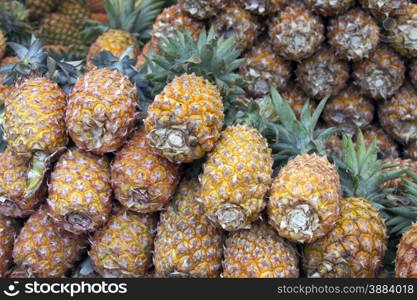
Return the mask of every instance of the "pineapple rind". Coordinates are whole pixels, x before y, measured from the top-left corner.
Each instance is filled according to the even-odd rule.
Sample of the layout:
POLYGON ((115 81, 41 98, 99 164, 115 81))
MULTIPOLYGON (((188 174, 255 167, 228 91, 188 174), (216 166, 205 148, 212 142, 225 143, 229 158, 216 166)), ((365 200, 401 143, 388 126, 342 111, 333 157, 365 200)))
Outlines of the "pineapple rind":
POLYGON ((12 254, 14 242, 16 236, 18 232, 18 228, 16 223, 14 219, 2 216, 0 216, 0 279, 6 276, 12 263, 12 254))
POLYGON ((396 257, 395 265, 396 278, 417 278, 417 223, 414 223, 403 235, 400 242, 398 246, 396 257))

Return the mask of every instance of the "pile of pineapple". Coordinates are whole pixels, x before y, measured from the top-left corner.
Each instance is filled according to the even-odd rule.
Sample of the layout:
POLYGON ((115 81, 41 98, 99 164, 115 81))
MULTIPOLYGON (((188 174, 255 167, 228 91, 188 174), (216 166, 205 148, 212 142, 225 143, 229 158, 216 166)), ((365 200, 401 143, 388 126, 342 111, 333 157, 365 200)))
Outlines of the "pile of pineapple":
POLYGON ((227 278, 346 277, 417 277, 417 75, 417 5, 407 0, 84 0, 3 0, 0 5, 0 93, 2 136, 0 159, 0 277, 223 277, 227 278))

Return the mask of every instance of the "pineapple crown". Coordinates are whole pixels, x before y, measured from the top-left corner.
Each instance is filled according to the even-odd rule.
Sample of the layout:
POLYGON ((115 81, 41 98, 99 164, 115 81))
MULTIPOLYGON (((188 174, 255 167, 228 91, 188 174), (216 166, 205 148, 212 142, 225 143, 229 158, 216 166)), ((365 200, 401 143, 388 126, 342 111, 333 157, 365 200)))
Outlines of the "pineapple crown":
POLYGON ((18 1, 0 1, 0 29, 6 33, 8 40, 14 42, 27 44, 30 40, 30 34, 31 28, 27 20, 29 14, 24 5, 18 1))
POLYGON ((194 39, 189 31, 181 32, 177 31, 174 37, 162 37, 159 47, 162 53, 161 57, 157 55, 147 59, 148 61, 147 66, 143 69, 148 69, 148 73, 147 77, 153 84, 153 94, 159 94, 167 84, 173 80, 175 76, 180 76, 185 73, 189 74, 193 73, 210 81, 218 87, 222 94, 224 101, 225 110, 227 111, 231 102, 239 96, 244 95, 245 82, 239 74, 234 73, 240 66, 245 59, 239 59, 241 52, 237 49, 234 36, 228 39, 220 38, 216 38, 215 29, 211 28, 208 33, 204 28, 200 33, 198 40, 194 39))
POLYGON ((117 29, 129 32, 138 37, 142 41, 150 40, 152 27, 154 21, 161 11, 165 3, 165 0, 142 0, 138 6, 135 0, 104 0, 105 9, 109 18, 109 24, 104 24, 98 21, 90 20, 88 22, 90 26, 82 32, 85 39, 91 41, 96 39, 97 37, 110 29, 117 29))
POLYGON ((316 153, 320 155, 326 155, 325 146, 327 140, 338 130, 334 128, 329 128, 322 131, 317 135, 315 130, 321 114, 324 108, 328 98, 324 98, 319 104, 313 114, 312 111, 312 106, 306 101, 298 120, 295 114, 289 103, 279 94, 277 90, 273 88, 271 91, 271 99, 272 107, 278 115, 280 121, 276 124, 279 134, 279 141, 275 147, 276 154, 274 160, 280 163, 286 163, 289 159, 301 154, 307 154, 316 153))
MULTIPOLYGON (((106 50, 94 56, 92 59, 93 64, 100 68, 108 68, 119 72, 125 75, 129 78, 131 82, 135 84, 140 99, 150 99, 149 84, 144 75, 139 73, 135 67, 136 61, 130 58, 131 57, 132 47, 129 47, 121 56, 120 58, 114 56, 113 54, 106 50)), ((146 108, 142 107, 140 108, 146 110, 146 108)))
POLYGON ((382 209, 388 203, 387 196, 392 192, 392 189, 383 189, 382 186, 387 181, 398 178, 404 173, 403 169, 384 172, 382 171, 391 166, 384 164, 377 159, 378 148, 375 139, 367 148, 362 132, 358 131, 357 137, 355 146, 350 136, 344 135, 342 144, 343 148, 343 160, 333 158, 338 168, 341 182, 342 190, 345 197, 359 197, 364 198, 372 202, 377 208, 382 209))
POLYGON ((64 90, 68 92, 74 83, 78 75, 76 67, 68 63, 62 61, 58 61, 51 57, 47 53, 43 48, 42 43, 32 35, 31 43, 28 48, 16 43, 7 43, 13 49, 20 60, 0 68, 0 73, 8 74, 3 84, 11 85, 20 79, 34 74, 45 76, 58 83, 64 90))
POLYGON ((390 228, 390 233, 395 235, 399 235, 405 232, 411 224, 417 221, 417 173, 413 172, 407 169, 405 172, 411 180, 409 180, 404 177, 402 178, 404 185, 404 191, 402 196, 407 200, 407 203, 401 206, 397 207, 392 207, 384 209, 391 215, 389 219, 386 223, 390 228))

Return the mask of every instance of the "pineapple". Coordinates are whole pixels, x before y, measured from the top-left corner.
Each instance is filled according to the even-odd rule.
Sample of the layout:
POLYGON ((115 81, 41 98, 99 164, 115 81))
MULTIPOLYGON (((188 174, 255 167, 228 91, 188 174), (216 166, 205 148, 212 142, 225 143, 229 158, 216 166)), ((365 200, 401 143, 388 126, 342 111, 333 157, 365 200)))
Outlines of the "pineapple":
POLYGON ((398 55, 392 50, 386 46, 382 46, 372 53, 368 59, 355 63, 353 72, 353 76, 356 85, 360 87, 363 94, 374 99, 386 99, 392 97, 398 90, 404 82, 405 74, 405 67, 404 62, 399 55, 398 55))
POLYGON ((365 141, 361 132, 359 131, 355 147, 350 137, 343 136, 343 160, 337 162, 341 179, 343 193, 341 215, 334 228, 327 235, 304 248, 304 268, 308 277, 374 277, 379 268, 386 249, 387 240, 386 225, 377 208, 383 206, 378 202, 386 199, 387 195, 381 188, 382 184, 390 178, 397 178, 401 174, 397 171, 382 174, 384 167, 377 159, 377 148, 375 140, 369 147, 365 147, 365 141))
POLYGON ((384 19, 401 14, 409 3, 411 0, 358 0, 363 9, 369 10, 373 16, 380 19, 384 19))
POLYGON ((38 211, 29 218, 20 232, 16 239, 13 251, 13 258, 16 265, 24 271, 25 277, 38 277, 45 278, 54 277, 52 278, 64 277, 67 273, 83 255, 86 245, 86 238, 82 236, 77 236, 73 234, 57 228, 49 216, 45 207, 41 207, 38 211))
POLYGON ((282 90, 282 95, 287 102, 289 103, 297 118, 299 118, 304 107, 306 103, 309 103, 314 111, 317 105, 316 102, 309 97, 297 83, 290 83, 282 90))
POLYGON ((239 4, 246 10, 252 13, 252 14, 262 16, 274 14, 285 7, 288 3, 288 0, 238 0, 239 4))
MULTIPOLYGON (((390 167, 385 168, 382 172, 389 172, 395 170, 407 169, 415 173, 417 172, 417 162, 413 160, 409 159, 405 159, 397 158, 392 159, 388 158, 389 159, 385 159, 381 162, 390 167)), ((396 193, 401 192, 404 190, 404 178, 408 180, 412 179, 411 178, 405 174, 400 178, 398 178, 392 179, 384 183, 384 188, 389 188, 393 189, 396 193)))
POLYGON ((87 0, 87 5, 89 10, 94 13, 104 13, 105 11, 104 1, 102 0, 87 0))
POLYGON ((217 33, 218 37, 223 36, 227 38, 234 35, 237 48, 243 50, 247 50, 251 48, 254 44, 261 29, 260 25, 257 19, 248 12, 235 4, 231 4, 221 13, 214 19, 212 25, 215 29, 217 33))
POLYGON ((398 144, 393 140, 384 132, 382 128, 374 126, 367 126, 363 133, 365 140, 366 145, 368 148, 374 139, 378 148, 378 158, 383 159, 389 159, 398 158, 399 156, 398 144))
POLYGON ((162 214, 157 229, 157 234, 155 240, 155 249, 153 259, 157 277, 219 277, 221 270, 223 235, 222 231, 209 222, 204 215, 203 207, 198 201, 200 194, 200 185, 197 179, 184 179, 179 188, 172 203, 162 214))
POLYGON ((76 145, 83 150, 90 151, 96 154, 101 155, 105 153, 114 152, 122 146, 133 131, 138 116, 137 111, 137 106, 138 92, 135 87, 135 83, 130 81, 137 73, 133 68, 134 61, 129 60, 127 56, 123 57, 120 62, 107 51, 97 57, 98 68, 88 72, 77 80, 69 96, 68 105, 66 116, 67 131, 76 145), (130 78, 126 75, 124 73, 128 74, 130 78))
POLYGON ((103 51, 108 51, 119 58, 124 54, 126 50, 130 49, 132 53, 131 58, 135 59, 139 54, 140 50, 138 36, 146 36, 150 26, 154 19, 160 11, 163 3, 160 1, 146 0, 142 2, 139 8, 135 8, 135 0, 104 0, 106 11, 109 18, 109 25, 100 24, 101 26, 89 28, 86 32, 97 30, 103 32, 94 42, 89 49, 87 56, 86 70, 91 70, 95 67, 92 62, 93 57, 103 51))
POLYGON ((139 277, 144 276, 151 266, 152 262, 153 241, 155 228, 155 221, 152 215, 139 214, 125 210, 121 210, 113 215, 105 226, 95 233, 91 241, 91 249, 89 253, 95 271, 104 277, 139 277))
POLYGON ((7 275, 12 264, 12 254, 14 242, 15 238, 18 233, 18 228, 16 223, 14 219, 2 216, 0 216, 0 279, 7 275))
POLYGON ((103 157, 98 157, 90 153, 85 152, 76 148, 70 148, 66 153, 61 156, 52 173, 50 181, 48 185, 49 190, 48 203, 48 211, 53 220, 62 228, 76 234, 81 234, 94 231, 106 223, 112 208, 111 195, 112 194, 110 182, 110 165, 108 160, 103 157))
POLYGON ((200 20, 205 20, 213 17, 226 7, 226 6, 233 1, 229 0, 202 0, 198 1, 192 0, 178 0, 180 9, 185 12, 193 18, 200 20))
MULTIPOLYGON (((12 89, 12 87, 8 85, 3 84, 3 81, 7 78, 7 74, 0 74, 0 105, 4 105, 5 101, 7 97, 10 93, 12 89)), ((0 62, 0 68, 8 65, 12 63, 20 61, 19 60, 19 58, 15 56, 4 57, 0 62)))
POLYGON ((368 58, 373 51, 376 50, 380 40, 380 30, 375 20, 369 15, 359 8, 353 8, 345 14, 332 19, 328 28, 328 38, 330 43, 340 58, 355 61, 359 61, 363 59, 368 58))
POLYGON ((315 12, 327 17, 335 16, 343 14, 350 8, 355 5, 355 0, 305 0, 307 6, 315 12))
POLYGON ((39 20, 46 15, 54 10, 59 1, 55 0, 26 0, 25 3, 26 6, 29 11, 29 16, 31 20, 35 21, 39 20))
POLYGON ((401 10, 401 14, 395 17, 392 25, 388 29, 388 39, 391 43, 390 44, 397 52, 406 57, 410 58, 417 57, 417 42, 414 36, 417 26, 417 4, 410 3, 404 8, 406 9, 401 10))
POLYGON ((417 278, 417 223, 412 224, 408 230, 404 233, 398 246, 395 264, 396 266, 396 277, 401 278, 417 278))
POLYGON ((75 26, 73 22, 68 16, 58 13, 52 13, 43 18, 39 29, 40 31, 40 35, 45 44, 50 44, 75 47, 75 49, 79 49, 82 45, 80 38, 80 33, 79 29, 75 26))
POLYGON ((222 98, 217 87, 201 77, 194 75, 185 74, 176 78, 164 88, 163 92, 156 96, 154 101, 150 106, 148 110, 148 115, 144 121, 149 144, 157 150, 159 154, 174 163, 191 162, 204 156, 207 152, 211 151, 214 145, 219 138, 224 119, 222 98))
POLYGON ((411 142, 405 146, 404 152, 405 156, 406 157, 415 161, 417 161, 417 140, 412 142, 411 142))
POLYGON ((326 144, 326 153, 330 156, 336 157, 338 159, 342 159, 343 155, 342 146, 342 141, 340 137, 340 136, 335 134, 330 137, 329 138, 326 144))
POLYGON ((111 165, 111 181, 115 197, 123 206, 130 210, 142 213, 147 213, 163 209, 166 204, 174 193, 180 178, 180 167, 157 155, 156 151, 146 143, 146 133, 142 127, 133 136, 117 153, 111 165))
POLYGON ((162 51, 159 48, 159 40, 153 37, 148 43, 146 43, 141 53, 137 58, 136 61, 137 59, 136 67, 138 70, 145 66, 147 62, 147 59, 149 59, 154 55, 162 55, 162 51))
POLYGON ((26 217, 31 215, 40 205, 45 200, 46 192, 46 185, 42 182, 38 190, 31 195, 26 195, 28 189, 31 184, 31 176, 30 157, 24 156, 20 156, 11 151, 9 147, 1 153, 0 158, 0 215, 15 217, 26 217))
POLYGON ((109 22, 109 18, 107 14, 105 13, 91 13, 91 19, 99 22, 104 24, 108 24, 109 22))
POLYGON ((296 72, 297 79, 300 85, 308 96, 317 99, 322 99, 328 95, 336 95, 344 88, 345 88, 349 79, 349 67, 348 63, 337 58, 332 50, 327 48, 323 48, 312 56, 302 61, 297 67, 296 72))
POLYGON ((387 238, 386 229, 383 218, 379 214, 377 209, 364 198, 342 198, 342 204, 341 215, 336 224, 333 230, 320 240, 308 245, 304 249, 304 256, 303 263, 305 271, 308 277, 324 277, 331 278, 346 277, 350 278, 365 277, 375 277, 386 249, 386 242, 387 238))
POLYGON ((0 59, 2 59, 6 52, 7 40, 6 36, 5 35, 1 29, 0 31, 0 59))
POLYGON ((294 248, 286 241, 280 238, 270 225, 262 222, 257 222, 248 230, 242 230, 231 233, 226 240, 224 248, 223 275, 226 278, 297 278, 299 275, 298 262, 298 256, 294 248))
POLYGON ((272 25, 270 26, 269 35, 274 47, 274 50, 286 59, 291 60, 300 60, 309 57, 317 51, 324 40, 324 26, 321 19, 307 8, 303 2, 298 0, 296 1, 291 1, 291 4, 278 13, 277 17, 272 20, 272 25))
POLYGON ((352 136, 356 133, 357 129, 363 129, 372 122, 374 115, 374 109, 375 111, 374 103, 369 99, 361 95, 359 89, 353 86, 349 86, 338 95, 330 98, 323 112, 323 118, 327 125, 340 128, 345 133, 352 136))
POLYGON ((266 141, 257 130, 246 125, 228 126, 222 134, 214 149, 210 152, 204 165, 201 177, 201 199, 207 216, 213 223, 227 231, 232 231, 249 227, 252 222, 259 218, 261 212, 266 205, 264 197, 269 189, 272 179, 272 163, 271 152, 266 141))
POLYGON ((395 140, 401 143, 406 143, 417 140, 417 125, 415 121, 417 118, 417 91, 409 83, 405 83, 389 101, 387 100, 381 103, 378 108, 378 112, 380 123, 384 130, 395 140))
POLYGON ((73 24, 78 30, 82 30, 86 27, 87 23, 87 21, 90 17, 90 14, 88 8, 80 1, 82 0, 66 0, 59 4, 58 9, 57 7, 57 12, 68 17, 69 17, 73 24))
POLYGON ((333 229, 340 214, 340 201, 341 195, 339 179, 335 166, 330 163, 326 157, 319 156, 315 154, 304 154, 296 157, 280 170, 279 174, 273 181, 267 210, 271 225, 277 230, 279 235, 293 242, 310 243, 322 237, 333 229))
POLYGON ((254 97, 261 97, 269 94, 270 88, 271 86, 279 90, 285 90, 285 87, 289 80, 291 75, 292 67, 290 62, 284 60, 274 53, 270 44, 266 42, 264 42, 255 46, 246 56, 246 60, 240 67, 239 72, 246 81, 250 82, 247 90, 250 95, 254 97))

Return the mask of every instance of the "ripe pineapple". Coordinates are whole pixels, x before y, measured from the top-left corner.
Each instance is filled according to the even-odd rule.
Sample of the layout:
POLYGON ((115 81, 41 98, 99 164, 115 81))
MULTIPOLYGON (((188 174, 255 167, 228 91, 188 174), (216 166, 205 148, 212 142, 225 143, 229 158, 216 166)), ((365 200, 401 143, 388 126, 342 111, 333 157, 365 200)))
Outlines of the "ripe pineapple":
POLYGON ((133 136, 117 153, 111 167, 111 181, 115 197, 123 206, 130 210, 142 213, 146 213, 164 209, 165 205, 171 198, 174 193, 180 178, 180 167, 159 156, 154 149, 147 144, 146 137, 146 133, 142 127, 133 136))
POLYGON ((0 279, 6 276, 12 264, 12 254, 14 242, 15 238, 18 233, 18 228, 16 223, 14 219, 6 217, 0 216, 0 279))
POLYGON ((6 52, 7 40, 6 36, 5 35, 1 29, 0 31, 0 59, 2 59, 6 52))
POLYGON ((241 50, 247 50, 251 48, 254 44, 261 29, 261 27, 257 19, 248 12, 242 8, 235 4, 231 4, 220 14, 214 19, 212 24, 216 31, 218 37, 223 36, 228 38, 234 34, 236 46, 241 50))
POLYGON ((389 33, 388 37, 391 45, 397 52, 406 57, 410 58, 417 57, 417 42, 414 35, 417 27, 417 4, 409 3, 401 12, 398 16, 395 17, 392 25, 388 29, 389 33))
POLYGON ((278 232, 279 235, 293 242, 310 243, 322 237, 333 229, 340 214, 340 201, 341 195, 339 179, 335 166, 330 163, 326 157, 319 156, 315 154, 303 154, 289 161, 287 165, 282 168, 272 184, 270 198, 267 209, 270 223, 278 232))
POLYGON ((86 27, 87 23, 87 21, 90 17, 90 14, 88 8, 79 0, 67 0, 65 1, 61 1, 63 2, 58 5, 57 12, 66 16, 70 18, 73 24, 78 30, 82 30, 86 27))
POLYGON ((58 225, 66 230, 76 234, 81 234, 94 231, 106 223, 112 208, 111 196, 110 173, 110 165, 108 160, 104 157, 98 157, 90 153, 74 148, 70 148, 66 153, 62 155, 56 165, 49 182, 48 211, 50 215, 58 225))
POLYGON ((75 48, 79 48, 82 44, 80 38, 80 33, 79 29, 75 26, 72 20, 68 16, 58 13, 52 13, 43 18, 39 29, 41 37, 45 44, 61 45, 66 46, 71 46, 75 48))
POLYGON ((407 143, 417 139, 417 125, 415 121, 417 117, 417 91, 409 83, 405 83, 389 101, 387 100, 379 105, 378 112, 380 123, 384 130, 395 140, 401 143, 407 143))
POLYGON ((299 275, 298 262, 298 256, 294 248, 286 241, 279 237, 270 225, 262 222, 257 222, 248 230, 242 230, 231 233, 226 240, 224 248, 223 275, 226 278, 297 278, 299 275))
POLYGON ((240 67, 239 72, 245 80, 249 82, 247 89, 251 96, 256 97, 261 97, 269 94, 271 86, 279 90, 285 90, 285 87, 290 79, 292 66, 290 62, 279 57, 272 49, 271 44, 264 42, 255 46, 246 56, 246 60, 240 67))
POLYGON ((369 57, 372 52, 376 49, 380 40, 380 30, 375 20, 369 15, 359 8, 353 8, 345 14, 332 19, 328 28, 328 38, 330 43, 340 58, 355 61, 359 61, 369 57))
POLYGON ((180 5, 175 5, 164 9, 160 15, 156 19, 153 25, 152 30, 152 37, 159 39, 163 37, 175 37, 175 30, 184 31, 188 30, 192 35, 192 36, 196 38, 203 26, 200 22, 195 20, 190 17, 183 11, 181 9, 180 5))
POLYGON ((396 266, 396 278, 417 278, 417 223, 414 223, 403 235, 399 244, 398 247, 395 264, 396 266))
POLYGON ((268 15, 274 14, 280 10, 284 8, 284 6, 288 4, 288 0, 238 0, 239 3, 241 7, 255 15, 263 16, 268 15))
POLYGON ((30 19, 34 21, 39 20, 46 15, 54 10, 59 1, 55 0, 26 0, 25 3, 26 7, 29 11, 29 15, 30 19))
MULTIPOLYGON (((10 93, 12 89, 12 87, 8 85, 3 84, 3 81, 7 78, 7 74, 0 74, 0 105, 4 105, 5 101, 7 97, 10 93)), ((4 57, 0 62, 0 68, 8 65, 14 62, 20 61, 19 60, 19 58, 15 56, 4 57)))
POLYGON ((157 229, 157 234, 155 240, 155 249, 153 259, 157 277, 219 277, 221 270, 223 235, 222 231, 209 222, 204 215, 203 206, 197 201, 200 194, 200 185, 196 178, 192 179, 184 179, 180 186, 173 202, 162 214, 157 229))
POLYGON ((38 211, 29 218, 20 232, 16 239, 13 251, 13 257, 15 264, 24 271, 25 277, 39 277, 43 278, 56 277, 64 277, 67 273, 81 257, 84 252, 86 245, 86 238, 82 236, 78 236, 62 230, 57 227, 50 218, 45 207, 41 207, 38 211))
POLYGON ((410 1, 408 0, 358 0, 363 9, 370 11, 373 16, 380 19, 384 19, 391 16, 391 17, 402 13, 410 1))
POLYGON ((27 190, 31 184, 31 177, 30 157, 20 155, 17 155, 8 148, 0 154, 0 215, 15 217, 26 217, 32 214, 40 205, 45 200, 46 192, 46 186, 42 183, 40 188, 32 195, 26 195, 27 190))
POLYGON ((299 118, 301 114, 302 110, 307 102, 309 102, 312 108, 314 111, 317 105, 315 101, 314 100, 312 101, 310 97, 306 94, 300 86, 299 84, 290 83, 283 89, 282 94, 283 98, 289 103, 297 118, 299 118))
POLYGON ((353 72, 353 76, 356 85, 360 87, 361 91, 367 96, 374 99, 386 99, 394 95, 404 82, 405 74, 405 67, 404 62, 401 57, 392 50, 386 46, 382 46, 372 53, 368 59, 355 63, 353 72))
POLYGON ((272 24, 269 31, 269 35, 274 47, 274 50, 286 59, 291 60, 300 60, 309 57, 317 51, 324 40, 324 26, 320 18, 308 9, 302 1, 291 1, 291 4, 278 13, 277 17, 272 20, 272 24))
POLYGON ((345 133, 351 136, 355 134, 358 129, 363 129, 372 122, 375 108, 373 102, 369 99, 361 95, 360 91, 355 86, 349 86, 338 95, 330 98, 323 112, 323 118, 327 125, 340 128, 345 133))
POLYGON ((208 218, 215 224, 228 231, 232 231, 249 227, 251 223, 258 218, 266 203, 264 198, 271 184, 272 168, 271 152, 266 141, 257 130, 244 125, 228 126, 222 133, 221 137, 212 151, 204 165, 201 177, 201 199, 208 218))
POLYGON ((77 80, 69 96, 68 105, 66 116, 67 131, 76 145, 83 150, 90 151, 99 155, 110 152, 114 152, 122 146, 133 130, 137 119, 137 92, 135 86, 123 72, 130 72, 130 65, 123 66, 121 70, 116 69, 118 62, 113 62, 109 63, 100 57, 99 61, 103 63, 103 67, 88 72, 77 80))
POLYGON ((342 204, 341 215, 337 222, 335 227, 323 238, 305 247, 303 263, 305 271, 308 277, 320 277, 333 278, 346 277, 351 278, 374 277, 380 266, 386 248, 387 236, 384 220, 379 214, 378 210, 367 200, 363 198, 342 198, 342 204))
POLYGON ((223 125, 224 116, 223 109, 222 98, 216 86, 203 78, 195 75, 185 74, 176 78, 164 88, 163 92, 156 96, 154 101, 148 109, 148 116, 144 121, 148 140, 151 146, 155 147, 159 154, 172 162, 176 163, 191 162, 204 156, 207 152, 211 151, 220 136, 220 131, 223 125))
POLYGON ((308 96, 317 99, 322 99, 328 95, 337 95, 342 89, 346 87, 349 76, 349 67, 348 63, 337 58, 332 50, 327 48, 323 48, 312 56, 302 61, 297 67, 296 72, 297 79, 300 85, 308 96))
POLYGON ((406 158, 413 159, 411 160, 417 161, 417 140, 412 142, 411 142, 405 146, 404 153, 406 158))
POLYGON ((355 4, 355 0, 305 0, 307 6, 315 12, 327 17, 335 16, 340 15, 344 13, 355 4))
POLYGON ((197 1, 193 0, 178 0, 180 9, 185 12, 193 18, 200 20, 205 20, 213 17, 226 7, 226 6, 233 1, 229 0, 201 0, 197 1))
POLYGON ((139 214, 125 210, 121 210, 113 215, 108 223, 93 235, 91 242, 91 249, 89 253, 95 271, 104 277, 139 277, 144 276, 151 266, 152 262, 153 241, 155 228, 155 221, 152 215, 139 214))
POLYGON ((366 145, 368 148, 374 139, 378 148, 378 158, 383 159, 398 158, 399 156, 398 146, 396 142, 389 137, 383 130, 382 128, 374 126, 368 126, 363 133, 365 140, 366 145))

